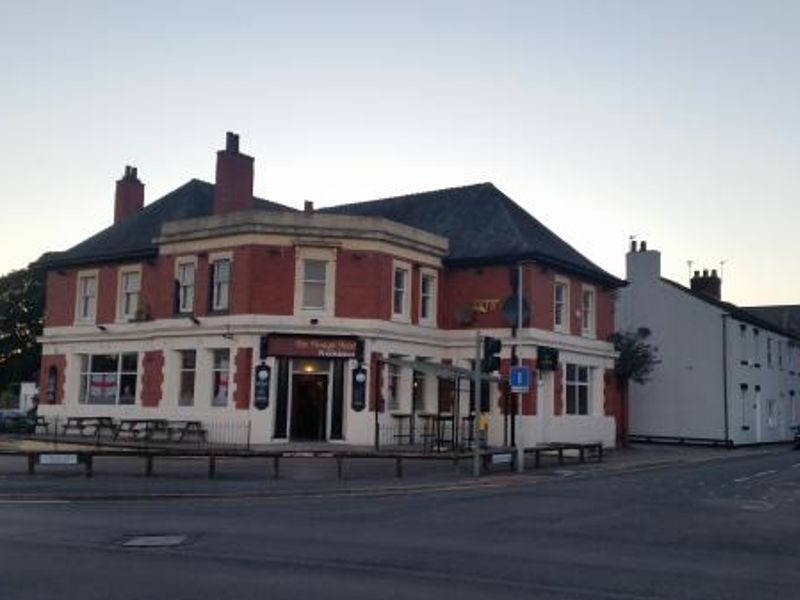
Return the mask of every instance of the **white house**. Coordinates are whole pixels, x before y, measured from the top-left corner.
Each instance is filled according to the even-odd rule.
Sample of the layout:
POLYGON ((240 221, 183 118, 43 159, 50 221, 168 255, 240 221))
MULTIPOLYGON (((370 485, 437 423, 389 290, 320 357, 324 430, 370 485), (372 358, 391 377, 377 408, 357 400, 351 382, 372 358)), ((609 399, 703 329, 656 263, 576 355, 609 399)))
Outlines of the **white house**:
POLYGON ((721 281, 716 271, 695 271, 688 288, 660 276, 660 252, 634 242, 626 258, 628 286, 619 291, 616 319, 619 329, 646 327, 651 331, 650 343, 657 347, 661 362, 645 385, 631 383, 629 398, 629 430, 631 439, 663 440, 741 445, 792 439, 791 427, 800 421, 800 403, 796 393, 800 382, 798 339, 790 332, 746 310, 721 300, 721 281))

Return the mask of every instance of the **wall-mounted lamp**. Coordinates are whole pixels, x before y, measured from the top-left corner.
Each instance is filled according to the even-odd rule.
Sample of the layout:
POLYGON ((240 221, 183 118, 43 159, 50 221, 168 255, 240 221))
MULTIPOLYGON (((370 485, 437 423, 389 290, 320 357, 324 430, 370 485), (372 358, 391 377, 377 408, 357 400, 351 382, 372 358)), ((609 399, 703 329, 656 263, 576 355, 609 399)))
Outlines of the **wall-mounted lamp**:
POLYGON ((104 325, 97 325, 97 329, 103 332, 107 332, 107 327, 104 325))
POLYGON ((201 323, 199 319, 194 315, 190 315, 188 318, 194 325, 198 325, 198 327, 201 323))
POLYGON ((311 320, 310 318, 310 324, 313 325, 317 325, 319 322, 320 321, 316 318, 312 318, 311 320))

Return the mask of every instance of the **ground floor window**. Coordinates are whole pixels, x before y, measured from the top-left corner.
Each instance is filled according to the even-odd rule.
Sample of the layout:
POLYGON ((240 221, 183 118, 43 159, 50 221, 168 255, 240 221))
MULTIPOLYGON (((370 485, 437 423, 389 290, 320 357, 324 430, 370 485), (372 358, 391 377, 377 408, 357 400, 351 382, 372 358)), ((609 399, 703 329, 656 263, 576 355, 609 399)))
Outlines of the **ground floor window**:
POLYGON ((194 405, 195 390, 196 358, 196 351, 192 350, 180 351, 181 368, 180 373, 180 383, 178 405, 186 407, 194 405))
POLYGON ((135 405, 138 365, 138 353, 132 353, 115 354, 81 355, 81 374, 79 403, 83 404, 104 405, 135 405))
POLYGON ((573 415, 589 415, 590 384, 590 367, 571 364, 567 364, 566 369, 566 400, 565 413, 573 415))
POLYGON ((424 373, 419 371, 414 371, 413 376, 413 390, 412 399, 414 412, 421 412, 425 410, 425 392, 426 378, 424 373))
POLYGON ((213 350, 212 375, 212 400, 211 405, 215 407, 224 407, 228 406, 230 365, 230 353, 228 349, 222 350, 213 350))

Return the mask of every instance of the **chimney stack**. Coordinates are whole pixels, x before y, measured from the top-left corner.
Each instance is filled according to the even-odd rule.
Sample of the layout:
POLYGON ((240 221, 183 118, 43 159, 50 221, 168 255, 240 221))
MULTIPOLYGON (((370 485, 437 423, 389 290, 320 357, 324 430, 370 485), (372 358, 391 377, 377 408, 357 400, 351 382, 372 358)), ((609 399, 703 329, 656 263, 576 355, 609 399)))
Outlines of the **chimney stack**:
POLYGON ((642 240, 638 245, 634 239, 631 244, 630 250, 626 256, 626 278, 632 282, 636 280, 657 280, 660 276, 660 252, 653 250, 648 250, 646 241, 642 240))
POLYGON ((253 199, 254 158, 239 152, 239 135, 228 131, 226 137, 226 148, 217 152, 216 179, 214 193, 214 214, 219 214, 253 209, 253 199))
POLYGON ((313 213, 314 211, 314 206, 313 201, 308 200, 304 200, 304 212, 307 213, 313 213))
POLYGON ((118 223, 139 212, 144 207, 144 185, 138 178, 137 168, 130 166, 126 166, 123 177, 116 182, 114 213, 114 224, 118 223))
POLYGON ((701 272, 696 270, 690 282, 691 290, 717 300, 721 300, 721 280, 715 268, 709 273, 709 269, 705 269, 701 272))

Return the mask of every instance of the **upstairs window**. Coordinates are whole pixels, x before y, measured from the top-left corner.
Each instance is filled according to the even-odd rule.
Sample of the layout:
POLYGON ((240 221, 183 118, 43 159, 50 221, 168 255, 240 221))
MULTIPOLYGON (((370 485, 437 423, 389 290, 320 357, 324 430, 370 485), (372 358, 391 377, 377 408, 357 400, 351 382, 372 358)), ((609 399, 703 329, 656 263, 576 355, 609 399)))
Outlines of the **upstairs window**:
POLYGON ((408 312, 407 308, 408 272, 407 268, 395 267, 393 281, 393 314, 396 316, 406 316, 408 312))
POLYGON ((431 274, 424 273, 421 275, 420 288, 420 320, 430 322, 434 321, 435 309, 435 286, 436 278, 431 274))
POLYGON ((120 320, 129 320, 135 318, 139 307, 139 302, 141 283, 141 273, 138 271, 123 271, 120 275, 120 288, 118 314, 120 320))
POLYGON ((212 302, 211 309, 214 311, 224 311, 229 309, 231 273, 231 261, 227 259, 215 261, 212 265, 212 302))
POLYGON ((304 259, 303 264, 302 308, 305 310, 315 310, 324 311, 326 307, 325 305, 327 276, 327 261, 314 259, 304 259))
POLYGON ((184 313, 189 313, 193 312, 193 307, 195 288, 195 264, 192 262, 178 263, 177 274, 177 312, 184 313))
POLYGON ((568 315, 567 303, 568 291, 567 283, 557 281, 554 286, 554 330, 562 332, 566 331, 566 326, 568 315))
POLYGON ((80 275, 78 281, 77 321, 94 322, 96 317, 97 299, 97 275, 80 275))
POLYGON ((582 307, 581 311, 582 327, 582 331, 583 335, 592 336, 595 332, 595 294, 593 289, 584 288, 582 292, 582 307))

